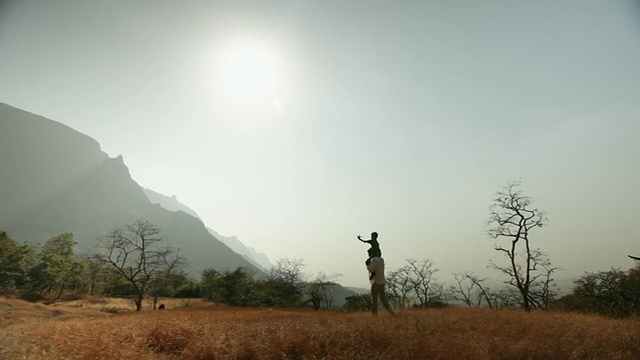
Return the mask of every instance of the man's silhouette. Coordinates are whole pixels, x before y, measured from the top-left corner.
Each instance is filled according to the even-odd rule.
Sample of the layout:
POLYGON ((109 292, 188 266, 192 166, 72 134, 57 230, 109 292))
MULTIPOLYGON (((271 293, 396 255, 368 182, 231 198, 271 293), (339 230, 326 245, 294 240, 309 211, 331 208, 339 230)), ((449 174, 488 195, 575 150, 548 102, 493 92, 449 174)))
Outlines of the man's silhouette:
POLYGON ((378 311, 377 307, 378 305, 378 297, 379 297, 384 307, 391 315, 395 315, 386 297, 385 288, 384 259, 376 254, 372 247, 368 250, 369 258, 366 263, 367 269, 370 275, 369 278, 371 283, 372 313, 373 315, 377 315, 378 311))

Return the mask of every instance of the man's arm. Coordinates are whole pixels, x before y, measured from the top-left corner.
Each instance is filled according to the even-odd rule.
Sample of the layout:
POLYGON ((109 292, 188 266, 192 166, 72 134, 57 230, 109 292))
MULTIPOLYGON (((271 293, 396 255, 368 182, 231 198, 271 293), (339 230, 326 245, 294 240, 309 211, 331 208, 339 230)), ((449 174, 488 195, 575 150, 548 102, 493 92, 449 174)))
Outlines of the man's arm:
POLYGON ((370 274, 370 275, 369 279, 372 280, 375 276, 376 274, 379 270, 380 262, 380 258, 372 258, 370 264, 367 268, 369 270, 370 274))
POLYGON ((371 280, 375 277, 376 271, 375 263, 374 259, 370 258, 368 258, 366 263, 367 265, 367 270, 368 270, 370 274, 369 276, 369 280, 371 280))

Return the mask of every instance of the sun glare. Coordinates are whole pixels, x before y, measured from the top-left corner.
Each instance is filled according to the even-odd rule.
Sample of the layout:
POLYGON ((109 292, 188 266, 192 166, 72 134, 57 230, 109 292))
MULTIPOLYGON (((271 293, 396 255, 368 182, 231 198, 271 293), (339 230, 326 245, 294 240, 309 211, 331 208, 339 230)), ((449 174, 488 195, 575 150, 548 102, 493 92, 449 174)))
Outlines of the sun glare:
POLYGON ((223 81, 225 94, 235 101, 247 105, 256 105, 271 102, 275 96, 277 84, 277 71, 275 62, 273 57, 265 47, 256 45, 251 46, 245 45, 235 48, 226 59, 223 70, 223 81))

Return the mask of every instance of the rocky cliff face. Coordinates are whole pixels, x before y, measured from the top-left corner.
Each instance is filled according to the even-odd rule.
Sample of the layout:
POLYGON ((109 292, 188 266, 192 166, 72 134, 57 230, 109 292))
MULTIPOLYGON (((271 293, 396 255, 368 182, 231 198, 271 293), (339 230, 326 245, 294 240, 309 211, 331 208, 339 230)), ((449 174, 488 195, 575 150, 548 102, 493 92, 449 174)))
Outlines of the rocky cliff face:
POLYGON ((13 238, 20 242, 41 243, 51 237, 64 232, 73 232, 80 251, 90 251, 95 247, 99 236, 139 219, 146 219, 160 228, 168 244, 181 248, 181 254, 188 259, 188 271, 197 276, 205 268, 232 269, 241 266, 253 269, 256 267, 211 235, 200 220, 184 212, 173 212, 150 202, 143 190, 131 177, 122 157, 111 158, 101 150, 97 141, 62 124, 0 103, 0 230, 6 231, 13 238))

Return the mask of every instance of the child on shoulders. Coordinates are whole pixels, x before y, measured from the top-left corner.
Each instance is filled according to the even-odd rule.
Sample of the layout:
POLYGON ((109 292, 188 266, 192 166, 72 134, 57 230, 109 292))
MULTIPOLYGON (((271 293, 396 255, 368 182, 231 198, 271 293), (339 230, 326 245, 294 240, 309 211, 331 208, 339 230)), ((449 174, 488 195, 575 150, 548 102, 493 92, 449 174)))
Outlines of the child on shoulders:
POLYGON ((370 257, 380 257, 382 256, 379 243, 377 239, 378 239, 378 233, 376 232, 372 232, 371 235, 371 239, 367 240, 363 239, 359 234, 357 237, 361 242, 367 243, 371 246, 370 251, 371 249, 370 257))

